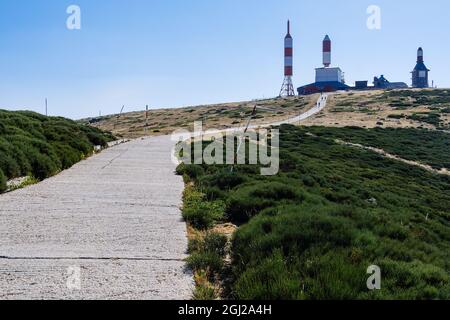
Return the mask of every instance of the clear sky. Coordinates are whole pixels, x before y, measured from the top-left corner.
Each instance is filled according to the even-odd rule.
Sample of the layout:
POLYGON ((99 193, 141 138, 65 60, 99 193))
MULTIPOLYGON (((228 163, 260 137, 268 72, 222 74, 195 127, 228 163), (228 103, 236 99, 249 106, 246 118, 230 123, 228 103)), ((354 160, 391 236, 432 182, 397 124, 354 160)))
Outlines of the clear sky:
POLYGON ((49 98, 49 114, 76 118, 94 116, 119 112, 122 105, 126 105, 126 111, 141 110, 148 104, 151 108, 171 107, 272 97, 278 95, 283 78, 283 41, 288 17, 292 22, 292 33, 295 42, 294 83, 296 87, 314 81, 314 68, 321 66, 321 43, 325 34, 329 34, 333 42, 332 62, 334 66, 339 66, 345 71, 347 83, 353 85, 355 80, 372 80, 374 76, 383 74, 391 81, 403 81, 410 84, 410 71, 414 68, 417 48, 423 45, 426 65, 432 70, 430 77, 441 87, 450 87, 450 22, 448 16, 450 5, 448 0, 413 1, 409 0, 324 0, 320 1, 292 0, 18 0, 12 1, 2 0, 0 4, 0 109, 29 109, 43 113, 45 96, 49 98), (66 29, 67 7, 76 3, 81 9, 81 30, 66 29), (378 5, 381 9, 381 30, 368 30, 366 23, 368 16, 366 10, 369 5, 378 5))

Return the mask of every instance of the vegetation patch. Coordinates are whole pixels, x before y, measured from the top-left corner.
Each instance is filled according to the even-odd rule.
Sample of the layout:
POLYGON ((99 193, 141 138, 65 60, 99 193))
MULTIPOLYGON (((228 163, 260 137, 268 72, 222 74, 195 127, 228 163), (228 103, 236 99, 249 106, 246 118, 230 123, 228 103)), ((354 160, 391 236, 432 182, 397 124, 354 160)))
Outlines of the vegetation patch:
MULTIPOLYGON (((93 153, 95 145, 105 147, 109 141, 114 140, 113 136, 98 129, 83 125, 67 119, 56 117, 47 117, 36 113, 25 111, 15 112, 0 110, 0 170, 6 180, 27 176, 31 176, 40 180, 47 178, 69 167, 93 153)), ((0 185, 0 191, 6 189, 0 185)))
POLYGON ((195 255, 190 264, 194 268, 226 273, 230 280, 223 282, 225 298, 246 299, 450 299, 450 193, 450 177, 438 175, 404 163, 383 157, 376 153, 335 143, 337 139, 385 149, 389 152, 406 158, 410 157, 437 166, 447 167, 448 153, 448 134, 422 130, 403 130, 383 129, 365 130, 353 128, 299 128, 292 126, 281 126, 281 171, 277 176, 261 177, 257 167, 236 166, 233 172, 234 178, 226 173, 230 167, 198 165, 200 174, 189 181, 194 189, 202 191, 201 201, 212 202, 221 201, 225 204, 224 221, 239 222, 240 227, 231 240, 230 261, 221 267, 216 255, 205 249, 196 249, 196 252, 209 252, 195 255), (367 268, 373 264, 382 269, 382 290, 370 291, 366 288, 367 268))
POLYGON ((332 139, 339 139, 348 142, 384 150, 389 153, 408 160, 420 162, 439 170, 443 168, 450 169, 450 141, 449 134, 444 132, 422 129, 398 129, 392 128, 382 129, 378 128, 374 129, 365 129, 357 127, 345 128, 334 128, 312 127, 309 130, 320 137, 326 137, 332 139))

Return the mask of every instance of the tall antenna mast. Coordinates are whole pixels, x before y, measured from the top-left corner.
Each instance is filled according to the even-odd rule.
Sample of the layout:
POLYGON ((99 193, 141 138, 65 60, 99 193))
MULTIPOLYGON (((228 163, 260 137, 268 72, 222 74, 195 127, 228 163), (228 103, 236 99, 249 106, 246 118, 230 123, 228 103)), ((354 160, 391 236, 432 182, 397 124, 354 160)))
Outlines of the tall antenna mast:
POLYGON ((285 38, 284 45, 284 60, 285 58, 284 67, 284 76, 285 76, 279 96, 282 97, 289 96, 295 96, 294 86, 292 81, 293 71, 293 39, 290 33, 290 22, 288 19, 287 26, 287 34, 285 38))

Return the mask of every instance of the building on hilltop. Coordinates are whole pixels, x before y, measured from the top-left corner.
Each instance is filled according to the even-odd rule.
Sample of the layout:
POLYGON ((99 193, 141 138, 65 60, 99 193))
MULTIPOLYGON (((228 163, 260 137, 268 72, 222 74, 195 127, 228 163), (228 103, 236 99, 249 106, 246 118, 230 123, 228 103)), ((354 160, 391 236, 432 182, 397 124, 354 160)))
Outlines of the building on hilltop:
POLYGON ((387 80, 384 76, 384 75, 379 76, 381 77, 374 77, 374 79, 373 84, 375 89, 404 89, 408 88, 408 85, 406 83, 402 82, 391 82, 387 80))
POLYGON ((315 82, 301 87, 297 89, 299 95, 305 95, 317 93, 322 92, 331 92, 341 90, 347 90, 351 88, 345 84, 345 80, 343 71, 338 67, 330 67, 331 63, 331 41, 330 36, 326 35, 323 41, 323 67, 316 69, 316 73, 315 82))
POLYGON ((422 48, 421 47, 418 49, 417 56, 417 63, 413 71, 412 72, 412 87, 417 88, 429 88, 429 74, 430 70, 425 66, 424 61, 424 53, 422 48))

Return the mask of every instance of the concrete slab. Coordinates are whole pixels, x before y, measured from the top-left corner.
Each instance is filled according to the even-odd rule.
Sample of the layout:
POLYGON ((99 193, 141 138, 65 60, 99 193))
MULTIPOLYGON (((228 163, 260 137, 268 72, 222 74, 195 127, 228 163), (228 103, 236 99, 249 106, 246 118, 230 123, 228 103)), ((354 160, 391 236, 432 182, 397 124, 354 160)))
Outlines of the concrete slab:
POLYGON ((143 140, 138 140, 116 146, 82 162, 56 176, 33 186, 0 196, 0 299, 190 299, 193 288, 192 275, 185 269, 183 261, 186 257, 187 237, 186 226, 181 217, 182 192, 184 187, 182 179, 174 174, 175 166, 171 161, 171 151, 173 144, 168 137, 154 137, 143 140), (69 266, 81 269, 81 290, 70 290, 67 286, 67 281, 70 276, 69 266))

